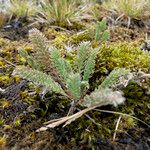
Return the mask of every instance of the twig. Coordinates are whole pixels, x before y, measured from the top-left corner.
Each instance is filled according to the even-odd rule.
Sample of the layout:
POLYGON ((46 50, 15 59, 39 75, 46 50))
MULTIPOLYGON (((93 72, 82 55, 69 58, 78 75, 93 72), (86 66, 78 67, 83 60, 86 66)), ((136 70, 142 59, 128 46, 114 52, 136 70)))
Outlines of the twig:
POLYGON ((106 102, 101 102, 101 104, 92 106, 88 108, 86 108, 70 116, 62 117, 58 119, 54 119, 49 121, 43 124, 47 125, 44 127, 39 128, 41 129, 35 130, 38 132, 47 130, 49 128, 53 128, 62 124, 64 124, 63 127, 64 127, 74 121, 79 118, 83 115, 89 111, 90 111, 98 107, 102 106, 107 105, 106 102))
POLYGON ((0 93, 2 93, 6 90, 5 89, 0 88, 0 93))
POLYGON ((150 74, 142 74, 139 78, 139 79, 150 78, 150 74))
POLYGON ((64 28, 57 26, 53 26, 51 25, 50 27, 55 29, 59 29, 69 33, 73 33, 72 32, 64 28))
POLYGON ((29 96, 35 95, 37 93, 35 91, 33 92, 28 93, 29 96))
POLYGON ((131 24, 131 17, 128 17, 128 21, 127 28, 129 28, 131 24))
POLYGON ((122 18, 124 15, 125 14, 122 14, 118 17, 117 18, 115 21, 115 25, 116 24, 118 20, 122 18))
MULTIPOLYGON (((85 116, 89 119, 96 125, 100 126, 102 125, 98 123, 92 118, 87 114, 84 114, 84 116, 85 116)), ((77 110, 81 111, 78 107, 77 110)))
POLYGON ((140 119, 137 118, 128 114, 126 114, 119 112, 112 111, 106 110, 95 109, 97 108, 93 109, 100 112, 102 112, 114 114, 116 114, 124 116, 130 117, 146 125, 146 127, 147 125, 149 129, 150 127, 150 125, 146 123, 140 119))
POLYGON ((67 116, 72 115, 75 109, 76 106, 75 103, 74 99, 71 103, 71 107, 69 109, 67 116))
POLYGON ((62 124, 65 123, 63 126, 64 127, 80 117, 84 114, 93 109, 99 106, 97 105, 98 106, 93 106, 89 108, 87 108, 81 111, 70 116, 68 116, 57 119, 52 120, 45 123, 43 123, 47 126, 44 127, 39 128, 41 129, 35 130, 38 132, 47 130, 49 128, 53 128, 62 124))
POLYGON ((121 115, 120 115, 116 124, 115 131, 113 135, 113 141, 115 141, 117 132, 118 130, 119 124, 122 117, 121 115))
POLYGON ((146 43, 148 40, 148 35, 146 31, 145 38, 146 43))
POLYGON ((7 60, 3 59, 4 61, 12 66, 16 67, 16 65, 11 62, 7 60))

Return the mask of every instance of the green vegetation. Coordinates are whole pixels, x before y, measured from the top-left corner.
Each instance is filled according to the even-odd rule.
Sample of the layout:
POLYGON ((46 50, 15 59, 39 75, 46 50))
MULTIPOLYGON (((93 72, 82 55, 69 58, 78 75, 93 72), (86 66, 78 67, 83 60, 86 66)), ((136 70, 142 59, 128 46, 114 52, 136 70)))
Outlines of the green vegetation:
POLYGON ((49 25, 56 25, 64 27, 72 26, 76 23, 85 20, 94 20, 99 18, 100 20, 99 13, 100 15, 102 10, 103 12, 103 7, 107 9, 117 10, 117 11, 121 16, 122 14, 135 19, 141 19, 143 15, 147 14, 148 11, 150 7, 149 0, 141 0, 143 1, 137 0, 136 1, 130 0, 122 0, 124 1, 116 0, 107 1, 102 2, 102 8, 101 5, 94 1, 82 0, 84 1, 64 0, 53 0, 51 1, 47 0, 43 0, 37 3, 37 1, 33 1, 23 0, 24 1, 16 0, 11 0, 5 7, 5 9, 6 13, 10 15, 10 18, 14 19, 15 18, 31 18, 32 16, 33 20, 31 21, 38 21, 41 23, 45 23, 49 25))
POLYGON ((0 28, 4 26, 6 23, 8 19, 8 14, 5 13, 7 12, 0 11, 0 28))
POLYGON ((132 71, 136 71, 140 69, 143 71, 148 73, 149 71, 150 58, 150 54, 148 52, 142 51, 141 51, 136 42, 126 43, 128 42, 119 42, 121 43, 106 45, 108 44, 103 44, 100 51, 98 55, 96 68, 102 73, 102 72, 105 73, 112 71, 115 67, 122 68, 128 68, 132 70, 132 71))
POLYGON ((23 50, 20 51, 21 56, 27 59, 27 61, 29 64, 34 70, 24 67, 20 67, 15 70, 14 74, 17 74, 34 82, 41 85, 50 87, 51 90, 57 93, 60 93, 66 95, 71 99, 74 100, 79 100, 84 96, 86 91, 85 89, 89 87, 88 82, 90 77, 94 70, 95 63, 95 59, 97 55, 98 51, 98 49, 93 49, 90 45, 90 43, 84 43, 80 44, 79 49, 77 53, 76 60, 74 64, 75 66, 75 70, 73 69, 71 65, 68 61, 61 57, 61 54, 59 50, 53 47, 49 48, 47 44, 47 40, 38 30, 34 29, 35 30, 30 31, 30 37, 31 41, 35 44, 34 51, 34 57, 30 56, 23 50), (42 73, 41 70, 48 72, 48 74, 42 73))
POLYGON ((13 16, 19 19, 19 18, 23 18, 32 17, 36 15, 38 9, 36 5, 35 6, 35 2, 30 1, 26 0, 21 1, 19 0, 11 0, 10 3, 7 8, 6 8, 8 12, 10 15, 11 16, 13 16))
POLYGON ((47 148, 64 150, 68 149, 94 149, 125 149, 127 145, 120 142, 127 141, 129 147, 136 149, 138 146, 144 149, 149 146, 149 125, 150 115, 149 117, 150 75, 149 28, 150 24, 149 15, 150 0, 109 0, 20 0, 11 0, 8 2, 1 0, 0 3, 0 149, 47 149, 47 148))
POLYGON ((41 9, 39 9, 38 21, 43 22, 41 23, 54 24, 61 26, 69 25, 69 26, 73 24, 73 23, 77 21, 82 21, 80 20, 85 19, 89 17, 87 14, 87 13, 90 9, 90 6, 87 4, 83 4, 78 6, 77 2, 73 0, 52 0, 51 2, 48 0, 44 0, 41 4, 41 9))
POLYGON ((94 90, 90 95, 86 95, 86 93, 89 88, 89 80, 94 71, 95 64, 95 60, 98 53, 98 49, 93 49, 90 45, 90 43, 81 43, 78 49, 76 59, 73 65, 63 58, 59 50, 53 47, 48 47, 47 43, 47 39, 38 30, 34 29, 30 31, 30 39, 34 45, 34 56, 28 56, 27 52, 21 49, 20 53, 22 57, 26 58, 28 63, 33 69, 26 67, 19 67, 15 69, 13 75, 18 75, 31 81, 32 81, 38 85, 46 86, 50 90, 56 93, 59 93, 67 97, 76 104, 78 104, 89 107, 94 107, 104 105, 112 104, 116 106, 124 101, 124 98, 122 97, 122 93, 118 91, 114 91, 110 89, 118 80, 120 76, 126 75, 130 73, 128 70, 121 69, 113 71, 99 87, 99 88, 94 90), (42 70, 45 72, 43 74, 42 70))
POLYGON ((116 10, 121 14, 123 14, 129 17, 137 19, 141 18, 144 14, 144 13, 148 11, 150 7, 149 0, 109 0, 111 1, 107 1, 103 3, 103 6, 108 9, 112 9, 116 10))
POLYGON ((108 40, 109 40, 110 36, 110 34, 108 30, 106 29, 108 28, 106 24, 107 24, 106 20, 105 19, 100 22, 98 20, 94 25, 83 31, 72 35, 70 38, 71 43, 75 44, 79 44, 82 41, 93 41, 93 46, 95 42, 96 43, 98 43, 96 44, 98 47, 98 44, 108 40))

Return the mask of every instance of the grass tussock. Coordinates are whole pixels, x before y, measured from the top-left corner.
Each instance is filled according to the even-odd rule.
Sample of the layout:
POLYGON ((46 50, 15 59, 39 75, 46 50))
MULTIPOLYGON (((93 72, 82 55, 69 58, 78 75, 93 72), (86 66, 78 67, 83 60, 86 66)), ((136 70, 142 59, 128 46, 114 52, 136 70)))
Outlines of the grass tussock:
POLYGON ((44 0, 41 4, 41 9, 39 11, 38 19, 41 23, 42 22, 49 24, 53 24, 62 25, 67 24, 72 25, 73 22, 80 21, 83 19, 91 17, 86 13, 88 12, 90 8, 90 4, 83 4, 76 2, 78 1, 68 0, 52 0, 51 2, 48 0, 44 0))
POLYGON ((25 17, 29 16, 27 17, 35 16, 35 15, 37 12, 37 7, 34 2, 35 1, 22 0, 24 1, 16 0, 11 0, 9 6, 8 4, 7 10, 10 14, 11 16, 15 16, 17 18, 21 18, 25 17))
POLYGON ((142 17, 144 13, 145 14, 150 8, 150 1, 148 0, 109 0, 111 1, 107 1, 103 3, 103 6, 107 9, 116 10, 121 14, 123 14, 132 18, 133 18, 137 19, 142 17))

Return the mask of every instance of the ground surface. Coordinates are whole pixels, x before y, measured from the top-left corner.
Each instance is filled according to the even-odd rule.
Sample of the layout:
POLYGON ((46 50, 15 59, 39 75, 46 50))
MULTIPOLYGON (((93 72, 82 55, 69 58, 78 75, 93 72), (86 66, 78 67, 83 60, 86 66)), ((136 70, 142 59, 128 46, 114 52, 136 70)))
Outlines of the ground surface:
MULTIPOLYGON (((38 133, 34 132, 46 121, 58 118, 66 115, 70 107, 70 105, 67 100, 60 95, 55 95, 48 92, 43 100, 40 93, 40 89, 35 87, 35 86, 27 81, 11 75, 12 72, 16 65, 27 64, 18 54, 18 47, 24 47, 28 52, 32 51, 32 45, 28 40, 28 30, 31 28, 21 27, 20 29, 0 30, 0 88, 6 90, 0 93, 0 149, 5 150, 32 150, 30 149, 37 150, 82 150, 95 148, 97 150, 150 150, 150 129, 145 125, 132 119, 123 118, 120 129, 117 134, 116 140, 112 143, 112 139, 118 115, 101 113, 94 111, 89 113, 90 116, 95 119, 96 122, 100 123, 100 126, 94 125, 88 118, 84 116, 68 126, 64 128, 59 127, 38 133)), ((131 84, 128 88, 124 89, 125 97, 128 99, 125 105, 115 109, 109 106, 102 108, 132 114, 144 121, 148 124, 150 121, 150 96, 147 92, 147 89, 135 84, 131 84)), ((126 41, 130 43, 135 42, 136 47, 140 47, 145 38, 145 33, 149 33, 150 27, 148 17, 143 21, 133 21, 129 29, 126 27, 126 21, 118 23, 118 26, 110 26, 111 37, 109 41, 112 44, 126 41)), ((59 32, 63 31, 57 30, 57 34, 50 32, 47 28, 41 27, 37 27, 46 34, 47 38, 60 46, 55 39, 56 39, 59 32)), ((92 86, 98 78, 97 71, 91 79, 92 86)), ((150 68, 146 67, 147 72, 150 71, 150 68)), ((63 33, 63 36, 68 33, 63 33)), ((116 66, 116 63, 111 64, 116 66)))

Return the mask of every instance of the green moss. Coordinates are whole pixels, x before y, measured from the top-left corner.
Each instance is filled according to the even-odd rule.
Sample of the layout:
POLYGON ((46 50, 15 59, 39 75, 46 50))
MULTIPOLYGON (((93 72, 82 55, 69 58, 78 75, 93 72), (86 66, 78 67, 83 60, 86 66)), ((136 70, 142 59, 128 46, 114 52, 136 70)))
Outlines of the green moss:
POLYGON ((66 23, 64 22, 57 22, 53 24, 60 27, 61 27, 65 29, 72 30, 76 30, 77 31, 85 28, 85 26, 84 22, 78 22, 76 21, 74 22, 69 25, 67 21, 66 23))
POLYGON ((76 30, 77 31, 83 29, 85 29, 86 25, 84 22, 74 22, 72 25, 67 27, 67 29, 72 30, 76 30))
POLYGON ((50 41, 50 44, 52 44, 58 48, 60 49, 64 47, 65 43, 69 42, 68 41, 68 33, 63 31, 59 31, 59 32, 54 29, 49 28, 45 28, 45 31, 44 32, 46 36, 50 41))
POLYGON ((0 136, 0 148, 5 149, 6 147, 5 148, 7 137, 6 135, 3 135, 3 137, 0 136))
POLYGON ((2 38, 0 38, 0 47, 5 46, 8 42, 8 41, 2 38))
MULTIPOLYGON (((33 95, 29 95, 29 91, 27 90, 23 91, 22 90, 19 94, 19 96, 20 96, 22 101, 30 105, 36 104, 36 99, 37 97, 35 92, 33 95)), ((33 88, 32 90, 34 90, 33 88)), ((36 90, 36 89, 35 88, 35 90, 36 90)))
MULTIPOLYGON (((96 149, 96 145, 95 145, 97 138, 106 137, 112 139, 114 132, 117 120, 118 120, 119 115, 105 113, 101 113, 96 111, 93 111, 88 113, 88 114, 98 125, 95 124, 84 116, 75 121, 74 123, 69 125, 67 129, 76 134, 72 137, 72 142, 79 142, 78 144, 84 145, 86 142, 87 146, 91 148, 93 145, 96 149), (75 127, 78 126, 78 128, 75 127)), ((135 83, 131 83, 123 90, 125 94, 126 100, 125 104, 118 107, 119 108, 113 108, 115 107, 107 106, 99 109, 102 109, 114 111, 132 115, 137 118, 142 120, 146 123, 148 124, 149 122, 149 117, 147 116, 149 109, 148 109, 150 105, 149 97, 146 93, 147 90, 144 88, 135 83)), ((136 130, 140 130, 137 126, 143 126, 144 124, 130 117, 126 117, 122 116, 121 121, 120 121, 118 130, 122 131, 123 132, 128 132, 128 130, 132 128, 136 128, 136 130)), ((138 136, 136 132, 135 134, 131 135, 134 137, 138 136)), ((117 132, 118 136, 119 132, 117 132)))
POLYGON ((124 68, 129 69, 132 71, 137 71, 140 69, 145 72, 148 73, 150 70, 150 65, 149 67, 150 61, 150 54, 149 52, 141 51, 139 47, 138 40, 137 42, 135 41, 135 42, 126 43, 128 42, 110 43, 108 43, 102 44, 98 55, 95 70, 93 76, 90 81, 91 89, 92 90, 100 84, 102 83, 102 82, 111 71, 115 68, 124 68))
POLYGON ((16 128, 17 127, 21 125, 21 119, 18 117, 14 118, 14 120, 13 124, 16 128))
POLYGON ((87 41, 92 39, 93 38, 89 33, 89 31, 84 31, 82 32, 76 33, 71 36, 70 39, 71 43, 76 44, 77 44, 83 41, 87 41))
POLYGON ((0 74, 0 82, 5 85, 9 83, 11 79, 10 80, 10 75, 8 74, 3 74, 5 75, 0 74))
POLYGON ((117 67, 120 68, 128 68, 132 70, 132 71, 136 71, 140 69, 145 72, 148 72, 150 68, 149 69, 150 59, 150 53, 142 51, 140 49, 137 43, 131 42, 132 43, 123 42, 122 43, 114 44, 104 44, 100 50, 97 60, 97 65, 96 67, 99 72, 103 73, 103 69, 106 73, 106 69, 109 72, 115 68, 117 67))
POLYGON ((57 35, 57 31, 54 29, 48 28, 44 28, 44 32, 43 30, 45 36, 46 36, 47 39, 51 40, 55 39, 56 35, 57 35))
POLYGON ((11 102, 5 98, 1 98, 0 101, 0 109, 10 108, 9 107, 11 106, 11 102))
POLYGON ((66 43, 68 40, 67 34, 63 33, 60 34, 57 34, 56 38, 54 40, 54 45, 58 48, 63 48, 65 42, 66 43))
MULTIPOLYGON (((149 99, 149 95, 145 94, 147 93, 147 89, 144 88, 135 83, 132 82, 123 90, 126 100, 124 105, 117 108, 114 110, 116 111, 124 113, 129 114, 136 117, 136 118, 140 119, 146 123, 149 124, 149 117, 147 116, 149 109, 150 103, 149 99)), ((142 126, 141 122, 138 121, 132 118, 128 117, 123 118, 122 122, 120 126, 121 131, 123 129, 128 129, 138 125, 142 126)))

